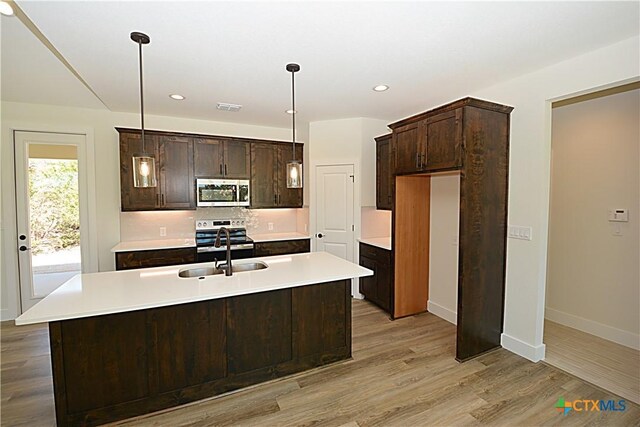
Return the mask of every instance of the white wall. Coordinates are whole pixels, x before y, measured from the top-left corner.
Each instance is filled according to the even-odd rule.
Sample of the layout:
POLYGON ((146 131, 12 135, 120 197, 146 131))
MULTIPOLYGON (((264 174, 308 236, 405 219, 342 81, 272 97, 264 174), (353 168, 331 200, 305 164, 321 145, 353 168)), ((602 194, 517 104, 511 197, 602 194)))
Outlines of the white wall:
POLYGON ((586 101, 553 109, 552 139, 551 204, 549 224, 549 241, 546 310, 545 315, 549 319, 634 348, 640 348, 640 271, 638 265, 640 258, 640 89, 586 101), (629 222, 619 223, 608 221, 608 209, 625 208, 629 210, 629 222))
POLYGON ((454 324, 457 323, 458 259, 459 219, 460 175, 456 174, 437 175, 431 176, 430 212, 429 292, 428 311, 454 324))
MULTIPOLYGON (((45 127, 53 131, 87 131, 93 133, 95 144, 95 165, 97 213, 99 271, 114 270, 114 258, 110 250, 120 239, 120 199, 118 134, 113 127, 139 127, 139 115, 132 113, 114 113, 107 110, 89 109, 7 102, 2 102, 1 130, 2 144, 2 225, 4 229, 3 260, 3 269, 5 273, 2 283, 3 292, 2 307, 5 318, 15 317, 17 310, 17 272, 16 235, 6 230, 15 230, 15 205, 14 192, 12 128, 29 130, 34 126, 45 127)), ((146 128, 153 129, 281 140, 291 140, 290 129, 188 119, 146 115, 146 128)))
POLYGON ((509 224, 529 226, 533 227, 533 241, 509 240, 507 248, 507 274, 504 329, 502 341, 503 346, 532 360, 541 360, 544 356, 543 334, 549 201, 551 112, 550 100, 563 99, 606 87, 637 80, 640 74, 640 41, 637 36, 497 85, 474 92, 469 95, 516 107, 511 115, 509 201, 509 224))

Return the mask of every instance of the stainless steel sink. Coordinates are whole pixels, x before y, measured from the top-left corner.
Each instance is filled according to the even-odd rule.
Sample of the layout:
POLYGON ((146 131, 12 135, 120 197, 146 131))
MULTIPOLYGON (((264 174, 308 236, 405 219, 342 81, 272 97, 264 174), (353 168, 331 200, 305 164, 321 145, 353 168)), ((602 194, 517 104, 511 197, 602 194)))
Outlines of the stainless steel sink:
POLYGON ((262 262, 248 262, 250 263, 245 263, 233 264, 232 262, 232 270, 234 273, 237 272, 260 270, 268 268, 268 265, 262 262))
MULTIPOLYGON (((184 269, 179 271, 178 276, 182 278, 193 278, 195 277, 202 278, 213 275, 224 274, 224 269, 211 267, 195 267, 197 268, 184 269)), ((232 261, 232 272, 234 273, 260 270, 268 268, 268 264, 261 262, 251 262, 234 264, 232 261)))

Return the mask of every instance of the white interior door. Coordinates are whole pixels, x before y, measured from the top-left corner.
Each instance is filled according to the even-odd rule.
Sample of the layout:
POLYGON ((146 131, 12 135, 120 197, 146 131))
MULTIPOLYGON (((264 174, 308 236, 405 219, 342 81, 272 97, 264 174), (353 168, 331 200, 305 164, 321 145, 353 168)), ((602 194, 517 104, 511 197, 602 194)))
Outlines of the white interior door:
POLYGON ((85 135, 18 131, 14 133, 15 151, 17 233, 21 309, 23 313, 73 276, 82 272, 88 244, 86 229, 87 215, 86 186, 84 169, 86 154, 85 135))
POLYGON ((354 258, 354 165, 333 165, 331 166, 316 166, 316 247, 318 251, 325 251, 342 258, 353 262, 354 258))

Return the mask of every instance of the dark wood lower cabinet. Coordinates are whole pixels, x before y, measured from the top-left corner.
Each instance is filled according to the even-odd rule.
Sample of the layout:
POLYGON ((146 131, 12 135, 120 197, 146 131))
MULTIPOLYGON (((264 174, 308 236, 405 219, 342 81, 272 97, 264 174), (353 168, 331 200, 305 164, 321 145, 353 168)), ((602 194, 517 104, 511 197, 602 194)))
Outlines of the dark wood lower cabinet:
POLYGON ((256 242, 254 245, 254 256, 258 257, 263 256, 270 256, 311 252, 310 251, 310 239, 302 239, 298 240, 271 241, 267 242, 256 242))
POLYGON ((392 252, 378 247, 362 243, 360 243, 360 265, 375 272, 373 276, 363 277, 359 278, 360 284, 359 289, 366 299, 374 303, 393 316, 392 304, 393 288, 393 273, 392 252))
POLYGON ((122 270, 166 266, 192 263, 196 263, 196 247, 191 248, 182 248, 138 251, 122 252, 116 252, 116 270, 122 270))
POLYGON ((49 326, 57 425, 95 425, 127 418, 213 396, 261 382, 349 358, 351 354, 351 319, 350 280, 339 281, 247 295, 102 316, 52 322, 49 326))

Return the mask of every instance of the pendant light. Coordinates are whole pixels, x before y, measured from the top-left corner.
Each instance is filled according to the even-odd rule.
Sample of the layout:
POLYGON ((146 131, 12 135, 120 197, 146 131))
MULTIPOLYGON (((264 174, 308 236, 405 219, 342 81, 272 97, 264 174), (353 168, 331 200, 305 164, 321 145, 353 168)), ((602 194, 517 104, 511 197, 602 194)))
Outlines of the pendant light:
POLYGON ((292 85, 292 143, 293 155, 292 160, 286 164, 287 182, 287 188, 302 188, 302 164, 300 159, 300 161, 296 159, 296 153, 295 149, 296 143, 296 122, 295 91, 295 73, 300 70, 300 66, 294 63, 286 64, 286 70, 291 73, 292 85))
POLYGON ((146 152, 144 120, 143 76, 142 45, 150 43, 150 38, 145 34, 138 32, 132 32, 130 35, 131 40, 138 44, 139 52, 139 70, 140 92, 141 126, 141 136, 142 152, 133 155, 133 173, 134 187, 142 188, 157 187, 155 160, 153 156, 146 152))

